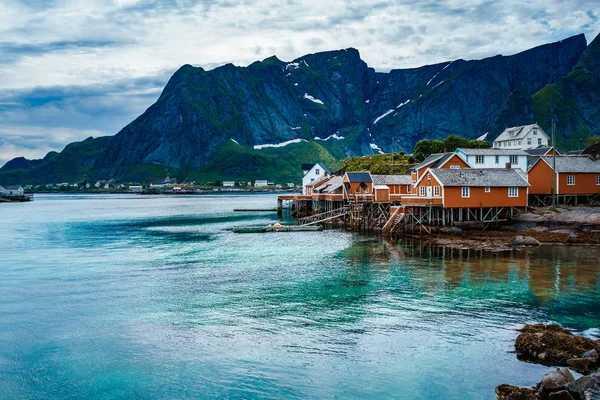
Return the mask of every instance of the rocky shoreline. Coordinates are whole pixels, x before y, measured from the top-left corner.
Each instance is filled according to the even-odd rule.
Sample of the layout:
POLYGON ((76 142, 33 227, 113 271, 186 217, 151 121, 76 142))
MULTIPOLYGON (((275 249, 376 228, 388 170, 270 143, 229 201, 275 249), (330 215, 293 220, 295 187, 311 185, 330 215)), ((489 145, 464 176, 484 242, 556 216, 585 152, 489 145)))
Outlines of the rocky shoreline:
POLYGON ((458 249, 482 250, 492 252, 503 252, 517 250, 524 247, 544 245, 600 245, 600 208, 586 207, 563 207, 555 209, 545 207, 535 209, 531 212, 525 213, 516 217, 510 224, 506 224, 494 229, 484 230, 481 225, 470 225, 434 228, 429 235, 420 237, 425 241, 434 245, 458 249))
POLYGON ((536 324, 523 326, 520 333, 515 342, 515 348, 517 356, 520 360, 551 366, 567 367, 548 371, 536 386, 528 387, 513 386, 509 384, 503 384, 496 387, 496 392, 498 400, 544 400, 548 399, 559 400, 600 400, 600 340, 595 340, 575 335, 570 331, 556 324, 536 324), (576 379, 571 370, 583 375, 576 379))

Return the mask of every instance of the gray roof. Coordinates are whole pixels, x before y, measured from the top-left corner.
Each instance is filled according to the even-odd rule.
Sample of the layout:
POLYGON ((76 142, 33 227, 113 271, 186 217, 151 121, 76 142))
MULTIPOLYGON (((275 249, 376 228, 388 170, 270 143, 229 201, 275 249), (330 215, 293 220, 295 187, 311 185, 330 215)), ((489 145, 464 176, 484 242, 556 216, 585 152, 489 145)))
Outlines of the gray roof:
POLYGON ((0 187, 2 187, 6 190, 19 190, 23 188, 19 185, 0 185, 0 187))
POLYGON ((519 126, 507 128, 493 141, 502 141, 509 140, 520 139, 526 136, 534 127, 538 129, 538 133, 539 132, 543 133, 547 138, 549 136, 536 124, 529 125, 519 126))
MULTIPOLYGON (((586 156, 555 156, 556 170, 559 173, 600 173, 600 161, 597 160, 593 160, 586 156)), ((552 167, 553 163, 553 157, 547 156, 545 157, 540 157, 552 167)))
POLYGON ((582 154, 584 150, 573 150, 568 152, 564 155, 574 156, 578 156, 582 154))
POLYGON ((343 177, 339 176, 334 176, 325 183, 317 188, 316 192, 321 193, 331 193, 337 189, 341 188, 343 184, 343 177))
POLYGON ((430 155, 424 160, 420 163, 410 168, 410 170, 417 170, 429 165, 433 163, 430 168, 436 168, 444 162, 454 154, 454 152, 448 152, 446 153, 435 153, 430 155))
POLYGON ((486 187, 528 187, 529 185, 520 172, 514 169, 439 169, 432 172, 444 186, 450 187, 455 186, 486 187))
POLYGON ((496 148, 480 149, 468 149, 458 148, 456 152, 460 151, 468 155, 502 155, 507 156, 513 155, 518 156, 523 155, 527 156, 529 154, 525 151, 520 149, 500 149, 496 148))
POLYGON ((377 185, 407 185, 412 183, 411 175, 372 175, 373 183, 377 185))
POLYGON ((347 172, 346 175, 348 176, 349 182, 372 182, 372 180, 371 176, 369 172, 347 172))
MULTIPOLYGON (((539 148, 524 150, 531 156, 542 156, 544 155, 551 150, 552 150, 552 147, 537 147, 539 148)), ((556 152, 559 156, 560 154, 560 153, 557 149, 556 152)))

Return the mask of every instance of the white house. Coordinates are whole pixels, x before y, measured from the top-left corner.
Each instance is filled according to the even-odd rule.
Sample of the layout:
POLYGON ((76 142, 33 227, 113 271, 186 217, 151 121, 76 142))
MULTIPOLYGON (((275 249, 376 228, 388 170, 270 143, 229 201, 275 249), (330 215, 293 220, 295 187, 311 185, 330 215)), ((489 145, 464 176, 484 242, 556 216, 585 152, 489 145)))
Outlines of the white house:
POLYGON ((324 165, 320 163, 316 163, 306 171, 304 164, 302 168, 305 173, 302 180, 303 190, 303 195, 307 194, 306 186, 313 183, 317 182, 326 177, 330 175, 330 171, 324 165))
POLYGON ((131 192, 140 193, 143 191, 143 187, 140 185, 132 185, 128 187, 131 192))
POLYGON ((9 197, 23 196, 24 194, 24 190, 22 186, 18 185, 0 185, 0 196, 9 197))
POLYGON ((266 180, 255 180, 254 185, 256 187, 264 187, 268 186, 268 181, 266 180))
POLYGON ((235 181, 223 181, 222 186, 225 187, 234 187, 235 185, 235 181))
POLYGON ((520 150, 534 149, 540 147, 547 147, 550 141, 548 136, 537 124, 521 126, 507 128, 493 141, 493 148, 504 149, 522 149, 520 150))
POLYGON ((494 169, 515 168, 519 168, 523 171, 527 171, 528 165, 528 154, 526 151, 518 149, 498 149, 494 148, 488 149, 466 149, 456 148, 456 154, 464 160, 471 168, 482 169, 494 169))

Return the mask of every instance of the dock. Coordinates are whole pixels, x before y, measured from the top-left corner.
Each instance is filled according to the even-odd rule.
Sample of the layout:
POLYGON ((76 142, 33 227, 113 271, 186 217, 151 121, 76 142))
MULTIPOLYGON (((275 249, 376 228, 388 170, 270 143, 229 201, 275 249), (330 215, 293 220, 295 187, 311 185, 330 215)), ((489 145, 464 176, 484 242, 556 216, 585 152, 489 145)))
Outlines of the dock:
POLYGON ((278 232, 300 232, 319 231, 323 230, 321 226, 317 226, 311 225, 312 226, 292 225, 284 225, 274 226, 268 225, 270 226, 233 226, 233 233, 255 233, 278 232))
POLYGON ((249 209, 243 208, 237 208, 232 211, 237 212, 277 212, 278 210, 277 208, 263 209, 257 209, 247 208, 249 209))

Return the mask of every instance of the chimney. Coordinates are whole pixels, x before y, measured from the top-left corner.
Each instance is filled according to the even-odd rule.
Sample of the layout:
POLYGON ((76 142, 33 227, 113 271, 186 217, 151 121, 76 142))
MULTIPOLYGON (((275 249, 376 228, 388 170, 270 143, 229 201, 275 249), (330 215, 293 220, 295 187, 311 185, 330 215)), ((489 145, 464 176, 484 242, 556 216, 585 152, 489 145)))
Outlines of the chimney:
POLYGON ((511 164, 510 163, 506 163, 505 166, 506 169, 511 169, 511 164))

